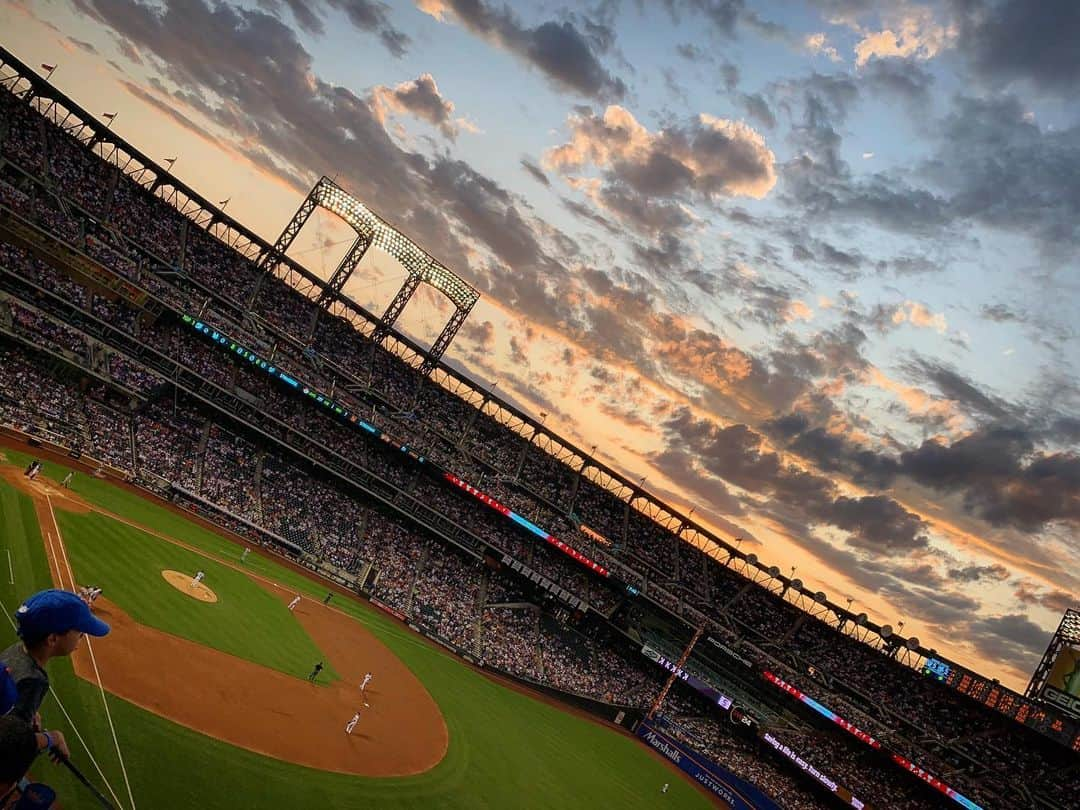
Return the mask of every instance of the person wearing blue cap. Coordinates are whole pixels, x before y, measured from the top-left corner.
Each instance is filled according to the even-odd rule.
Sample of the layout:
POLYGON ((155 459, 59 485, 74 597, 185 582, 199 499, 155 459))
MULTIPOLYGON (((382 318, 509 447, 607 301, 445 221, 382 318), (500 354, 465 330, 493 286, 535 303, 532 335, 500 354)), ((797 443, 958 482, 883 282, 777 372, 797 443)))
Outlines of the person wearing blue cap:
POLYGON ((49 688, 49 679, 45 667, 52 658, 68 656, 78 647, 83 635, 104 636, 110 631, 108 624, 94 617, 89 608, 76 594, 56 589, 40 591, 27 599, 16 611, 17 628, 20 641, 0 653, 0 666, 6 667, 16 685, 17 697, 10 713, 32 725, 35 730, 40 730, 39 708, 49 688))

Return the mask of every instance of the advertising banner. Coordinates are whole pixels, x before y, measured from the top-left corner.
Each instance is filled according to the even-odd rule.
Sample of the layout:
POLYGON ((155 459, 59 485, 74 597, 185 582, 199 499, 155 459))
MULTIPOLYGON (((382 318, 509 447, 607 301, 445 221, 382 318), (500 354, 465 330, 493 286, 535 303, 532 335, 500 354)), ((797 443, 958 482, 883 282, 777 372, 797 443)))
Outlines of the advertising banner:
POLYGON ((637 733, 642 740, 672 762, 735 810, 781 810, 779 806, 755 786, 736 776, 717 764, 708 760, 679 741, 661 731, 657 726, 646 720, 638 726, 637 733))

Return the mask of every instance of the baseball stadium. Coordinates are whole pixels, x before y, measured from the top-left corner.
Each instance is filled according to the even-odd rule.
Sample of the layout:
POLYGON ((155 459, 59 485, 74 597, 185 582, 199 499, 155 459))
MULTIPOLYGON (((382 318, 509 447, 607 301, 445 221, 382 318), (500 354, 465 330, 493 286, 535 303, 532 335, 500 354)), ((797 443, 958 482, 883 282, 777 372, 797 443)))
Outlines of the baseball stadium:
MULTIPOLYGON (((20 605, 43 589, 75 592, 110 629, 50 663, 40 726, 62 733, 70 753, 58 763, 35 759, 29 779, 50 786, 62 808, 793 808, 1075 808, 1080 791, 1080 723, 1075 718, 1080 622, 1067 614, 1026 696, 1016 693, 782 574, 777 565, 710 531, 445 362, 480 293, 331 178, 318 181, 272 245, 200 195, 4 49, 0 49, 0 607, 0 649, 16 644, 20 605), (336 216, 355 233, 351 249, 325 280, 286 254, 316 209, 336 216), (372 246, 398 259, 407 279, 380 316, 345 295, 345 283, 372 246), (448 299, 452 313, 431 348, 422 348, 396 327, 398 316, 422 284, 448 299)), ((34 807, 33 785, 23 784, 19 807, 34 807)))

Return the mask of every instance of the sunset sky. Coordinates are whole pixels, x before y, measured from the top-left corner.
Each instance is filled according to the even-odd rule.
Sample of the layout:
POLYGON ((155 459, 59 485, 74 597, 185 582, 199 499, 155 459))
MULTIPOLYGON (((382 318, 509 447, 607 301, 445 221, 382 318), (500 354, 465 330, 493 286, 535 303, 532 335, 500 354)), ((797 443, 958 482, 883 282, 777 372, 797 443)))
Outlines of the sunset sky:
MULTIPOLYGON (((857 609, 1021 690, 1063 612, 1080 595, 1080 337, 1080 6, 1073 0, 950 0, 931 4, 866 0, 696 0, 503 3, 490 0, 253 0, 0 0, 2 43, 29 65, 57 64, 53 82, 94 114, 117 113, 113 129, 157 160, 178 156, 174 174, 272 241, 318 177, 329 174, 484 294, 446 358, 576 442, 704 521, 834 600, 857 609)), ((325 278, 347 248, 347 232, 325 214, 306 227, 291 254, 325 278)), ((393 259, 370 252, 345 291, 380 314, 404 278, 393 259)), ((428 292, 411 301, 402 325, 425 345, 438 334, 449 310, 428 292)))

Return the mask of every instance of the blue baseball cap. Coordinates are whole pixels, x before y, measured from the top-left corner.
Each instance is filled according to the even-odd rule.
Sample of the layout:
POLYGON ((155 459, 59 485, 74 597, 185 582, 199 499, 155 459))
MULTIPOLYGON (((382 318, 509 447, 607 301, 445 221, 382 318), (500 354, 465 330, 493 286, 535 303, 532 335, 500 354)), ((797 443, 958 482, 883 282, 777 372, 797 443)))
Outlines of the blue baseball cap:
POLYGON ((74 593, 57 589, 50 589, 36 593, 26 600, 17 610, 15 616, 18 626, 19 637, 39 637, 54 633, 64 633, 74 629, 95 637, 105 636, 110 630, 109 625, 93 616, 89 608, 81 598, 74 593))

